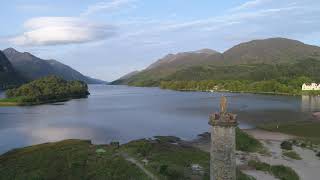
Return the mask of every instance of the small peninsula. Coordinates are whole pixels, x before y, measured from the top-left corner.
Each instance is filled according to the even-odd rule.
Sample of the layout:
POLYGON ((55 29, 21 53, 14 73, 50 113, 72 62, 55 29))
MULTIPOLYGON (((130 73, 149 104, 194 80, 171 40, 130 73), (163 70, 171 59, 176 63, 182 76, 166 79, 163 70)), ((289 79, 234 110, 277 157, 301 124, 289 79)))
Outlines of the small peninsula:
POLYGON ((6 98, 0 100, 0 106, 9 106, 30 105, 34 105, 66 101, 72 99, 82 98, 86 98, 90 93, 89 93, 87 84, 81 81, 67 81, 59 77, 55 76, 49 76, 32 81, 17 88, 6 90, 6 98))

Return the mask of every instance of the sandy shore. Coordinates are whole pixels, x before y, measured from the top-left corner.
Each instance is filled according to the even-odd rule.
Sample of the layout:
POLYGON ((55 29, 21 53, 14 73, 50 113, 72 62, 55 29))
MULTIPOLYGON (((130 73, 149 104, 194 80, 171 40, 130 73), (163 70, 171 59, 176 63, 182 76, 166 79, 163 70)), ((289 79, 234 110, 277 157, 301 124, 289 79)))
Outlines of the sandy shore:
MULTIPOLYGON (((244 130, 249 134, 257 139, 262 143, 269 153, 268 155, 264 155, 257 153, 251 153, 237 152, 237 163, 243 171, 245 173, 254 177, 258 180, 271 180, 276 179, 271 175, 264 172, 254 170, 249 168, 246 165, 247 162, 252 159, 258 160, 273 165, 284 165, 290 167, 295 170, 302 180, 316 180, 320 179, 320 158, 316 156, 316 153, 311 150, 299 147, 293 146, 294 150, 301 156, 302 160, 294 160, 289 158, 282 155, 282 150, 280 146, 281 142, 285 140, 295 139, 295 136, 275 132, 271 132, 257 129, 252 130, 244 130)), ((199 139, 192 142, 193 145, 205 151, 210 152, 210 133, 203 133, 199 139)))

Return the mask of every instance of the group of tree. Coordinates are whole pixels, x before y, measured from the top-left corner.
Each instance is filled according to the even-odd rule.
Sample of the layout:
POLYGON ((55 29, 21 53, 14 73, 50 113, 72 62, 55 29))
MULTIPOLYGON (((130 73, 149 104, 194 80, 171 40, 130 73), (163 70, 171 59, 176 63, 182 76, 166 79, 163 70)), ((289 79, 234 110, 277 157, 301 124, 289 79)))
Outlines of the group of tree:
POLYGON ((87 84, 81 81, 67 81, 59 77, 55 76, 50 76, 38 79, 23 85, 17 88, 7 90, 6 93, 7 98, 13 98, 18 100, 21 102, 40 103, 44 102, 57 101, 73 98, 83 98, 89 96, 88 88, 87 84))
MULTIPOLYGON (((138 86, 160 86, 161 88, 177 90, 189 90, 202 91, 215 90, 241 92, 257 92, 293 94, 296 95, 302 93, 301 88, 303 83, 320 82, 320 62, 319 60, 308 58, 310 59, 305 59, 292 64, 256 64, 221 66, 196 66, 184 69, 164 78, 157 80, 144 79, 139 81, 129 82, 129 85, 138 86)), ((309 92, 313 94, 320 94, 320 92, 309 92)))
POLYGON ((209 91, 213 90, 218 91, 243 92, 262 93, 288 94, 295 95, 301 94, 301 84, 313 81, 307 77, 302 76, 293 79, 281 80, 266 80, 262 81, 242 80, 214 80, 192 81, 161 81, 160 86, 161 88, 166 89, 178 90, 187 91, 209 91))

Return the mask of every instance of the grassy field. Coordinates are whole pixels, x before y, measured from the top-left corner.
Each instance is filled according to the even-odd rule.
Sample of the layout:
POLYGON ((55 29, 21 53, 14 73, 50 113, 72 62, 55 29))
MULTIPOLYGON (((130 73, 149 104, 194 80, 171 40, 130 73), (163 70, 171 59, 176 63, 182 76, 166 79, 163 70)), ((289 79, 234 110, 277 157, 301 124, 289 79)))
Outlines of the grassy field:
POLYGON ((301 160, 302 159, 299 154, 298 155, 295 151, 291 150, 287 151, 289 150, 283 150, 282 154, 287 157, 292 158, 290 159, 301 160))
POLYGON ((144 139, 131 142, 122 146, 121 150, 126 152, 138 159, 146 159, 150 162, 145 167, 162 179, 189 179, 193 176, 199 176, 203 179, 209 179, 209 161, 210 157, 209 153, 204 152, 193 147, 174 144, 174 138, 166 137, 157 137, 157 140, 148 140, 144 139), (191 165, 193 164, 198 164, 203 168, 203 172, 192 172, 191 165))
POLYGON ((73 140, 68 140, 56 143, 50 143, 28 147, 11 151, 0 156, 0 179, 13 180, 37 179, 53 180, 57 179, 62 180, 66 179, 70 180, 93 179, 116 179, 120 180, 127 179, 135 179, 139 180, 148 179, 138 168, 121 157, 115 154, 113 148, 109 146, 102 146, 105 152, 101 153, 96 153, 97 149, 102 147, 92 145, 89 141, 73 140))
POLYGON ((309 122, 303 121, 305 122, 297 121, 293 121, 295 122, 275 123, 270 123, 262 125, 260 125, 257 127, 269 131, 280 132, 297 136, 311 142, 315 143, 320 144, 320 122, 318 121, 307 121, 309 122))
POLYGON ((236 131, 236 149, 240 151, 249 152, 264 152, 264 148, 260 141, 259 141, 243 131, 241 129, 237 128, 236 131))
MULTIPOLYGON (((0 179, 12 180, 37 179, 55 180, 56 179, 62 180, 66 179, 70 180, 77 179, 111 179, 116 180, 129 179, 133 180, 135 179, 142 180, 148 178, 137 166, 126 160, 123 154, 127 154, 135 159, 142 164, 144 159, 149 162, 143 166, 162 180, 190 179, 197 178, 208 180, 209 179, 210 154, 195 148, 175 137, 158 137, 152 140, 148 139, 136 140, 119 147, 108 145, 92 145, 90 141, 76 140, 67 140, 55 143, 49 143, 38 145, 28 147, 10 151, 0 156, 0 179), (200 165, 202 169, 198 170, 191 169, 194 164, 200 165)), ((237 170, 237 180, 253 180, 253 178, 246 175, 237 170)))
POLYGON ((292 169, 289 167, 281 165, 269 165, 269 164, 257 161, 251 160, 248 164, 249 166, 259 171, 262 171, 270 173, 278 179, 283 180, 298 180, 300 179, 296 172, 292 169))

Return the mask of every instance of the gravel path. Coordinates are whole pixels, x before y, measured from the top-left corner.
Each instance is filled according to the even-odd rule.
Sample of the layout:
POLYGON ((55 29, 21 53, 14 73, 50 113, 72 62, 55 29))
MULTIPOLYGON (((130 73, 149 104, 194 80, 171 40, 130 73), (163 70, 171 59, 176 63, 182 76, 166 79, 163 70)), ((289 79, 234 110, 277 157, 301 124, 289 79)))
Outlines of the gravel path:
POLYGON ((121 153, 122 156, 128 161, 134 164, 140 169, 149 177, 150 177, 150 179, 154 180, 158 180, 157 176, 156 176, 148 170, 145 168, 144 168, 143 164, 142 164, 137 160, 135 158, 131 157, 126 153, 121 153))

